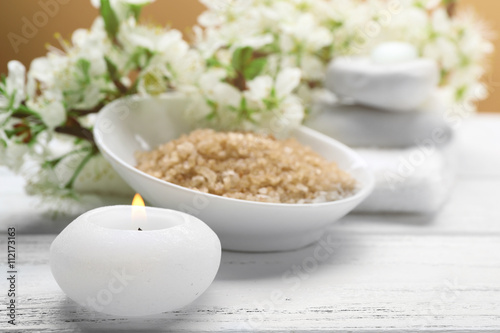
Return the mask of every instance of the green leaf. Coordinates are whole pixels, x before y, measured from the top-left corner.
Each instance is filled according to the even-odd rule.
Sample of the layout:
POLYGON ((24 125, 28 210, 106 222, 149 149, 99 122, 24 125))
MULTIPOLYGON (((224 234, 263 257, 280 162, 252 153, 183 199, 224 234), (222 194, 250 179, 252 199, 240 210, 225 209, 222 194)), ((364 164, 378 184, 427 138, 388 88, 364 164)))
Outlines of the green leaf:
POLYGON ((42 168, 47 169, 52 169, 56 167, 62 160, 62 158, 56 158, 58 159, 48 160, 43 162, 42 167, 42 168))
POLYGON ((244 68, 247 66, 251 59, 253 51, 251 47, 242 47, 244 48, 239 48, 235 50, 233 54, 231 63, 234 68, 238 71, 243 72, 244 68))
POLYGON ((217 103, 214 101, 210 99, 206 99, 206 102, 208 106, 212 109, 211 111, 206 117, 207 120, 213 120, 217 115, 217 103))
POLYGON ((214 101, 210 99, 206 99, 206 102, 209 106, 210 107, 214 109, 218 108, 217 107, 217 103, 214 101))
POLYGON ((267 58, 258 58, 254 60, 243 70, 243 74, 245 78, 245 79, 250 80, 254 78, 260 74, 264 68, 267 62, 267 58))
POLYGON ((343 26, 344 24, 344 22, 338 20, 332 19, 331 19, 326 22, 327 27, 331 28, 329 29, 331 30, 335 30, 343 26))
POLYGON ((420 9, 424 9, 424 11, 426 7, 425 5, 422 1, 418 1, 413 5, 416 7, 420 9))
POLYGON ((104 58, 106 63, 107 69, 111 80, 120 93, 123 94, 127 93, 128 89, 127 88, 120 80, 120 74, 116 65, 106 56, 104 58))
POLYGON ((130 12, 135 16, 133 17, 138 21, 140 16, 142 8, 145 5, 143 4, 132 4, 128 5, 130 12))
POLYGON ((110 0, 101 0, 100 12, 105 24, 105 28, 108 35, 111 39, 115 38, 118 32, 119 28, 119 21, 116 14, 113 10, 110 3, 110 0))
POLYGON ((456 101, 460 101, 464 98, 467 91, 467 86, 462 86, 458 88, 455 94, 455 99, 456 101))
POLYGON ((73 141, 75 145, 78 145, 86 141, 87 140, 85 140, 82 138, 75 138, 75 140, 73 141))
MULTIPOLYGON (((207 59, 206 62, 207 67, 217 67, 222 66, 222 64, 218 59, 213 56, 212 57, 207 59)), ((233 55, 234 57, 234 54, 233 55)))
POLYGON ((133 52, 130 57, 128 62, 128 66, 130 64, 136 68, 143 68, 148 66, 151 59, 154 55, 155 53, 148 49, 143 47, 137 47, 133 52))
POLYGON ((21 104, 13 113, 14 115, 17 114, 21 113, 25 115, 27 114, 34 117, 38 119, 41 119, 41 117, 39 113, 31 109, 25 105, 21 104))
POLYGON ((207 121, 208 119, 209 121, 214 119, 217 115, 218 114, 214 111, 211 112, 205 117, 207 121))
POLYGON ((55 168, 61 161, 70 156, 76 154, 87 151, 89 151, 89 149, 88 147, 84 147, 79 149, 70 151, 71 152, 66 153, 59 157, 51 160, 46 160, 42 165, 43 168, 55 168))
POLYGON ((118 80, 120 79, 118 69, 116 65, 112 62, 113 61, 106 56, 104 58, 110 78, 113 81, 118 80))
POLYGON ((86 83, 86 84, 90 83, 90 70, 91 64, 89 60, 83 58, 79 58, 76 64, 77 67, 82 73, 83 74, 82 83, 86 83))
POLYGON ((97 148, 92 148, 92 150, 82 159, 80 163, 76 168, 73 174, 68 182, 66 184, 64 188, 69 189, 73 188, 73 185, 78 176, 81 172, 85 166, 90 160, 93 156, 97 154, 98 152, 97 148))
POLYGON ((243 97, 242 99, 241 97, 240 104, 240 108, 242 111, 246 111, 247 107, 247 102, 245 97, 243 97))
POLYGON ((37 143, 37 136, 48 128, 43 124, 39 124, 31 127, 31 138, 29 142, 28 141, 28 146, 32 146, 37 143))
POLYGON ((146 92, 151 95, 154 96, 158 95, 164 92, 168 89, 167 79, 164 76, 154 72, 146 72, 146 74, 142 76, 142 79, 146 92))
POLYGON ((271 89, 270 96, 271 97, 263 99, 264 104, 265 103, 267 110, 271 110, 277 107, 279 103, 278 99, 277 98, 275 89, 274 87, 271 89))
POLYGON ((83 74, 88 75, 89 73, 90 68, 91 64, 89 60, 83 58, 79 58, 76 64, 78 68, 82 71, 83 74))
POLYGON ((15 129, 7 130, 7 128, 4 132, 6 135, 8 139, 10 139, 15 136, 25 131, 27 129, 23 128, 13 128, 15 129))
POLYGON ((12 109, 14 104, 17 91, 16 88, 13 93, 9 96, 8 100, 8 104, 7 109, 10 110, 12 109))

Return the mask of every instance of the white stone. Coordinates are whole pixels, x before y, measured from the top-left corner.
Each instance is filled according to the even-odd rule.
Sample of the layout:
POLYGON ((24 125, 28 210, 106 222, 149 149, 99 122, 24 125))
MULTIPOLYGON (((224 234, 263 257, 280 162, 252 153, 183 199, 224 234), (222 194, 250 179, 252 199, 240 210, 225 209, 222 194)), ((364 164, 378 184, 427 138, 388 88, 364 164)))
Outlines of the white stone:
POLYGON ((373 62, 369 57, 342 57, 333 60, 328 67, 325 82, 325 86, 340 98, 375 108, 399 112, 413 111, 426 101, 437 86, 439 78, 438 66, 433 60, 420 58, 415 60, 396 63, 387 63, 381 64, 373 62))
POLYGON ((450 138, 452 134, 451 124, 446 119, 446 108, 436 94, 414 112, 389 112, 355 104, 343 104, 336 101, 318 101, 314 107, 315 111, 306 121, 305 125, 336 139, 350 146, 357 147, 403 148, 415 145, 420 141, 433 136, 443 137, 443 142, 450 138))
POLYGON ((377 46, 372 50, 371 54, 371 58, 374 63, 379 64, 391 64, 412 61, 418 59, 418 52, 415 46, 409 43, 401 42, 393 41, 395 42, 388 42, 382 43, 377 46))

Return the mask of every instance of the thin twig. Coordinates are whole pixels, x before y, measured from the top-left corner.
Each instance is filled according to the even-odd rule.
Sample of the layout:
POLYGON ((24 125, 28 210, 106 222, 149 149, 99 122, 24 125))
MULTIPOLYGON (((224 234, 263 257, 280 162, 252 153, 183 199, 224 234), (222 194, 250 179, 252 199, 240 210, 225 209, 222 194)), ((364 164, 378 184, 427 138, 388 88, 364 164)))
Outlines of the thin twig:
POLYGON ((80 163, 73 174, 71 178, 65 186, 66 189, 71 189, 73 186, 76 179, 83 169, 88 162, 98 151, 95 147, 92 147, 92 150, 85 157, 80 163))
POLYGON ((80 126, 78 127, 68 127, 60 126, 55 128, 55 132, 68 135, 74 136, 88 141, 92 143, 93 144, 95 144, 95 139, 94 141, 93 135, 91 131, 85 128, 80 126))

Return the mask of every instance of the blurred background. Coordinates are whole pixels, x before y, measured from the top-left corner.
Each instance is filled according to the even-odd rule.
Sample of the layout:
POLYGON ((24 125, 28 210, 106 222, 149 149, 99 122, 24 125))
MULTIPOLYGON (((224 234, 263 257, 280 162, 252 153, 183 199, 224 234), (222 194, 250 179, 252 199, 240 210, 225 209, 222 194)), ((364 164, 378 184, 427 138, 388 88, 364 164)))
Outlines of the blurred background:
MULTIPOLYGON (((74 30, 78 28, 88 28, 98 13, 97 9, 92 7, 89 0, 0 0, 0 28, 2 32, 0 40, 0 73, 6 73, 7 64, 9 60, 16 59, 28 66, 32 59, 46 54, 46 44, 59 44, 54 38, 54 33, 59 32, 65 38, 69 38, 74 30), (16 48, 11 45, 8 36, 10 32, 23 37, 22 30, 27 21, 32 22, 37 19, 40 27, 34 26, 33 30, 29 31, 29 38, 24 39, 16 48), (40 15, 41 11, 49 13, 49 19, 44 20, 48 15, 40 15), (49 2, 58 6, 49 6, 49 2)), ((197 16, 205 9, 197 0, 160 0, 146 7, 142 15, 143 21, 168 25, 183 32, 185 36, 189 36, 191 26, 195 25, 197 16)), ((479 103, 478 108, 480 112, 500 112, 500 38, 496 38, 494 42, 496 51, 491 58, 488 74, 482 79, 487 83, 490 94, 489 98, 479 103)), ((472 10, 477 12, 488 24, 497 36, 500 31, 500 0, 459 0, 457 11, 472 10)))

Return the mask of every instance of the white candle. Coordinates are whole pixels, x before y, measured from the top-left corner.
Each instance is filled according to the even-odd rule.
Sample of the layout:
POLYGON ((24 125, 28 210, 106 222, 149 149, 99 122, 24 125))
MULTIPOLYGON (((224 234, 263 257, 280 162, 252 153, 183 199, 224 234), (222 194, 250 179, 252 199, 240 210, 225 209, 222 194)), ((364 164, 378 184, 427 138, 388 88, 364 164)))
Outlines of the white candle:
POLYGON ((406 62, 414 60, 418 58, 418 52, 415 46, 409 43, 403 42, 398 42, 385 42, 378 45, 373 49, 371 55, 371 59, 374 63, 379 64, 390 64, 406 62))
POLYGON ((128 206, 110 206, 96 209, 83 214, 65 228, 52 244, 50 250, 50 262, 53 275, 62 290, 74 301, 93 310, 119 316, 136 316, 156 314, 177 309, 189 304, 203 293, 212 282, 219 268, 221 256, 221 246, 218 237, 205 223, 190 215, 176 211, 149 207, 145 207, 147 218, 131 218, 132 213, 136 207, 128 206))

